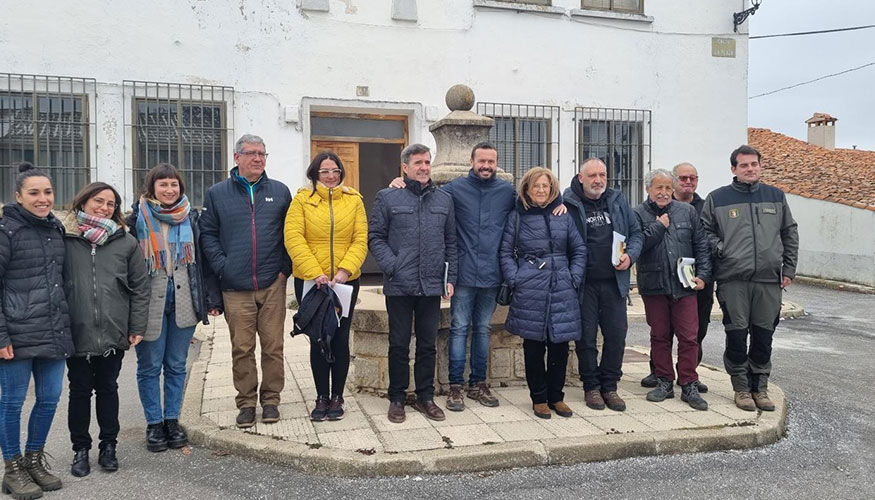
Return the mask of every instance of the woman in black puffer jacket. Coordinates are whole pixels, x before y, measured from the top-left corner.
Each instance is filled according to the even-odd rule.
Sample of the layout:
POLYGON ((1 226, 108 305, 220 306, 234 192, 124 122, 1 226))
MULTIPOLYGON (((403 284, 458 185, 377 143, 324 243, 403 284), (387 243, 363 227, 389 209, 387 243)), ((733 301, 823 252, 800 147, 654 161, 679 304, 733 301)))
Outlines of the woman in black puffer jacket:
POLYGON ((17 498, 39 498, 41 491, 61 489, 61 480, 47 471, 43 448, 52 423, 62 389, 65 361, 74 352, 63 282, 63 269, 65 253, 62 224, 51 213, 54 203, 54 191, 49 177, 28 163, 22 163, 16 181, 16 204, 4 206, 0 223, 0 285, 2 289, 2 307, 0 311, 0 433, 0 440, 5 466, 2 489, 17 498), (32 377, 34 381, 36 400, 30 417, 24 458, 20 449, 20 429, 21 411, 32 377))
POLYGON ((96 413, 100 429, 98 462, 105 472, 117 471, 116 447, 119 428, 119 402, 117 381, 125 351, 140 342, 146 330, 150 295, 146 267, 137 239, 126 231, 121 212, 121 197, 113 187, 103 182, 94 182, 84 187, 74 198, 71 211, 64 220, 66 249, 67 292, 75 349, 75 354, 67 360, 69 385, 68 425, 74 453, 71 474, 81 478, 90 472, 88 454, 92 441, 89 431, 92 393, 96 394, 96 413))
POLYGON ((571 409, 565 404, 563 391, 570 341, 580 339, 581 325, 578 292, 584 277, 586 254, 585 244, 570 217, 553 215, 552 211, 560 204, 558 183, 551 171, 537 166, 526 173, 521 182, 517 207, 508 217, 500 248, 500 262, 503 275, 513 289, 513 295, 506 323, 506 330, 523 338, 526 377, 536 417, 550 418, 552 409, 565 418, 572 415, 571 409), (545 350, 547 354, 547 366, 543 365, 545 350))

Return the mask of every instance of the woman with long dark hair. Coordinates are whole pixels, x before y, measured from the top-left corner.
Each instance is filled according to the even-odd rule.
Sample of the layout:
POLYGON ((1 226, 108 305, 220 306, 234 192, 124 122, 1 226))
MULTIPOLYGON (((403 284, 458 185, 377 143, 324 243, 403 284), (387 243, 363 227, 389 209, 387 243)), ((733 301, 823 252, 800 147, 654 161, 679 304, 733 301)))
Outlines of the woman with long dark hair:
POLYGON ((119 429, 119 402, 117 381, 125 351, 139 343, 145 333, 149 302, 149 291, 145 264, 136 238, 127 232, 121 212, 121 196, 111 185, 101 182, 94 182, 84 187, 74 198, 70 212, 64 220, 66 249, 67 294, 75 352, 67 361, 69 386, 68 426, 74 453, 71 474, 80 477, 90 474, 88 454, 92 441, 89 429, 91 418, 91 395, 96 394, 96 413, 100 430, 98 463, 105 472, 118 471, 116 448, 119 429))
POLYGON ((303 298, 303 282, 314 279, 316 286, 334 286, 337 282, 353 286, 351 306, 348 316, 343 317, 329 347, 332 360, 326 359, 326 352, 315 342, 311 342, 310 353, 311 368, 316 384, 317 399, 310 419, 316 421, 343 419, 344 413, 343 393, 349 366, 349 336, 350 324, 358 293, 361 268, 367 254, 367 220, 361 194, 351 187, 342 185, 346 173, 339 157, 332 152, 323 152, 316 155, 306 171, 312 186, 300 189, 290 205, 285 222, 285 245, 293 263, 294 289, 299 304, 303 298))
POLYGON ((136 347, 138 361, 137 374, 138 388, 147 423, 147 450, 156 452, 188 445, 187 434, 178 422, 186 375, 186 361, 191 340, 198 321, 208 325, 208 315, 219 315, 222 308, 221 299, 209 291, 218 290, 218 286, 206 286, 206 280, 211 279, 199 250, 198 211, 192 207, 185 193, 185 184, 180 174, 172 164, 162 163, 152 168, 145 177, 143 194, 134 205, 127 223, 134 228, 148 273, 151 290, 147 326, 143 340, 136 347), (164 403, 162 408, 160 376, 164 376, 163 392, 164 403))
POLYGON ((27 162, 21 164, 15 186, 16 203, 4 206, 0 226, 0 287, 2 291, 2 305, 0 309, 0 426, 0 445, 5 463, 2 490, 16 498, 40 499, 43 491, 57 490, 63 486, 61 480, 48 472, 44 448, 62 390, 65 361, 74 352, 63 279, 65 249, 63 224, 53 215, 54 193, 51 178, 27 162), (30 415, 24 456, 21 455, 20 435, 21 411, 32 377, 35 385, 35 403, 30 415))

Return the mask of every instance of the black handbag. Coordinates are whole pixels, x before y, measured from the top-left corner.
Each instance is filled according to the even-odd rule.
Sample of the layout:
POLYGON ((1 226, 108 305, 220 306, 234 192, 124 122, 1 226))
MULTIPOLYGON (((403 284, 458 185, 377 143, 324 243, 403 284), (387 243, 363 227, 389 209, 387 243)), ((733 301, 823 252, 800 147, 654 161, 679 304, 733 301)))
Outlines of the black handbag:
MULTIPOLYGON (((505 281, 500 287, 496 299, 496 304, 503 306, 508 306, 511 302, 513 294, 513 288, 505 281)), ((519 230, 519 220, 520 216, 517 212, 514 227, 514 239, 513 254, 514 260, 518 260, 518 252, 517 241, 519 230)))

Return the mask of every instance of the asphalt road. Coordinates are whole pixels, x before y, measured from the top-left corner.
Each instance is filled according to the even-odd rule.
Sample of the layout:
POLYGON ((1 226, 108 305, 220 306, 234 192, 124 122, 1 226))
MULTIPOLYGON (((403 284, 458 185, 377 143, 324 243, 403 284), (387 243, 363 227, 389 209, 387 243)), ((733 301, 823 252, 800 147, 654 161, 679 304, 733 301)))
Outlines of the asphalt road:
MULTIPOLYGON (((707 498, 830 499, 875 498, 875 424, 873 418, 872 376, 875 371, 875 330, 871 327, 875 297, 793 284, 785 296, 805 306, 807 317, 781 322, 776 333, 773 356, 773 382, 781 386, 789 398, 789 427, 786 439, 759 449, 631 459, 573 466, 530 468, 479 474, 370 479, 345 479, 303 475, 279 466, 194 448, 189 455, 175 450, 155 454, 144 450, 145 422, 137 395, 133 352, 126 358, 120 382, 121 404, 120 471, 111 475, 100 471, 96 463, 96 444, 92 454, 92 474, 82 479, 71 477, 68 466, 72 458, 66 424, 66 390, 46 448, 55 458, 51 462, 64 480, 64 489, 44 495, 48 499, 143 499, 370 498, 547 499, 612 498, 707 498)), ((715 322, 705 344, 707 363, 721 366, 723 339, 721 326, 715 322)), ((632 324, 629 333, 629 343, 648 345, 646 325, 632 324)), ((92 436, 97 436, 96 422, 92 420, 92 436)))

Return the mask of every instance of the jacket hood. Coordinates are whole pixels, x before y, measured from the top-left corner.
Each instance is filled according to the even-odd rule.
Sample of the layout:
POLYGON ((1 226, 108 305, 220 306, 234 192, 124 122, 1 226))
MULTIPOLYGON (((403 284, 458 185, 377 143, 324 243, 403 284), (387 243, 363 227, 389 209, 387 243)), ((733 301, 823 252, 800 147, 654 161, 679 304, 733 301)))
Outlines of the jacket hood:
POLYGON ((25 223, 39 225, 56 226, 60 228, 62 225, 53 212, 50 212, 46 218, 41 218, 34 215, 29 212, 18 203, 14 203, 0 206, 0 217, 6 217, 18 220, 25 223))
POLYGON ((562 195, 564 202, 575 206, 581 208, 585 202, 592 203, 603 202, 608 206, 614 202, 620 194, 620 192, 611 188, 607 188, 605 192, 598 200, 590 200, 582 195, 582 186, 576 176, 572 180, 572 187, 566 188, 562 195), (572 188, 576 183, 580 188, 580 195, 572 188))
MULTIPOLYGON (((307 195, 306 202, 312 205, 316 205, 322 200, 328 201, 329 197, 329 188, 320 183, 317 183, 315 193, 314 192, 312 187, 300 187, 296 194, 303 194, 307 195)), ((359 198, 363 198, 360 192, 353 188, 342 184, 332 189, 330 195, 334 201, 344 195, 358 196, 359 198)))

